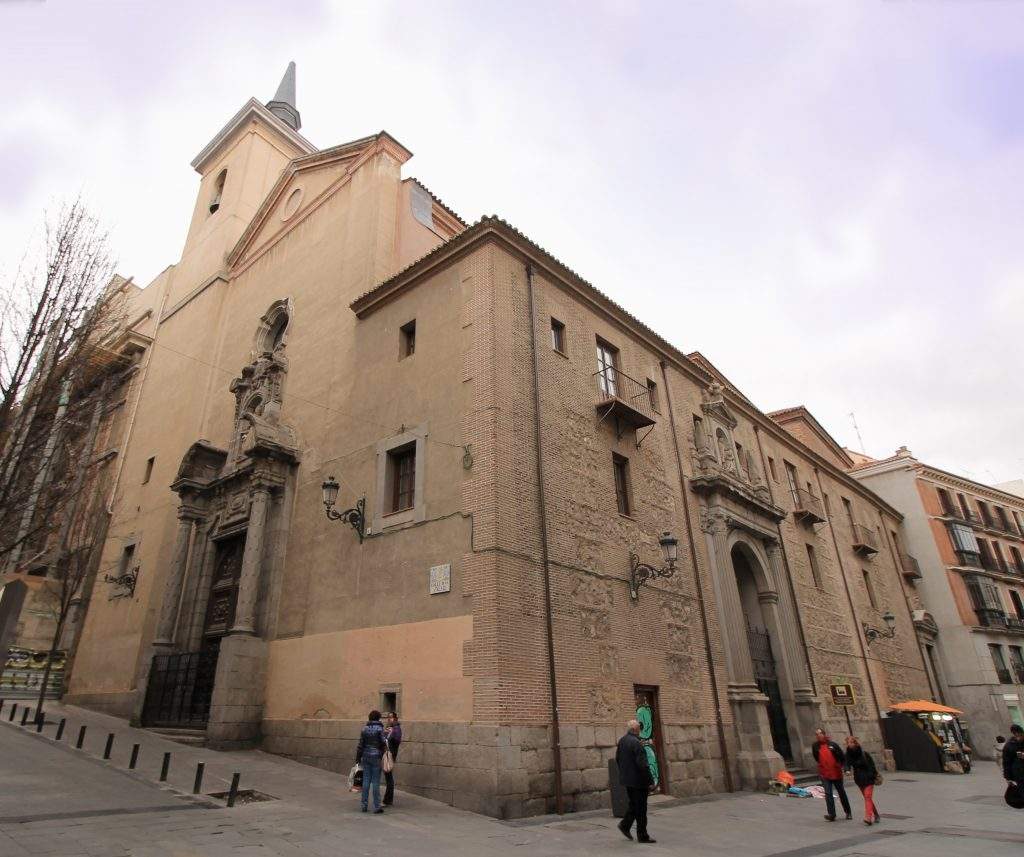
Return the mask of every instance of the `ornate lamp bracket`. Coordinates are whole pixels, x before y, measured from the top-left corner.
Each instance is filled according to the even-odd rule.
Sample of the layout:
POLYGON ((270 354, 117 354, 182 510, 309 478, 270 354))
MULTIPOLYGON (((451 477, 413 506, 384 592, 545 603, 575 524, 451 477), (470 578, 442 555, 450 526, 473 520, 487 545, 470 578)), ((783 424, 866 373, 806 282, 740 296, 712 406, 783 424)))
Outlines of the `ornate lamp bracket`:
POLYGON ((119 575, 114 576, 107 574, 104 575, 104 582, 108 583, 120 588, 120 591, 116 591, 110 596, 110 600, 122 597, 133 597, 139 572, 139 566, 134 567, 134 568, 119 575))
POLYGON ((894 638, 896 633, 895 622, 895 616, 890 612, 886 612, 882 617, 886 626, 886 630, 881 630, 868 625, 866 622, 862 624, 864 635, 868 645, 879 639, 889 639, 894 638))
POLYGON ((640 587, 652 580, 659 578, 671 578, 675 573, 677 558, 677 548, 678 542, 669 532, 665 532, 659 540, 666 562, 662 568, 656 568, 646 563, 642 563, 638 555, 630 552, 630 569, 629 590, 632 601, 638 600, 640 587))
POLYGON ((363 542, 365 534, 365 497, 361 497, 356 503, 354 507, 341 511, 337 511, 334 507, 339 487, 338 483, 331 476, 323 485, 323 500, 326 514, 329 520, 336 520, 345 522, 351 525, 358 535, 360 544, 363 542))

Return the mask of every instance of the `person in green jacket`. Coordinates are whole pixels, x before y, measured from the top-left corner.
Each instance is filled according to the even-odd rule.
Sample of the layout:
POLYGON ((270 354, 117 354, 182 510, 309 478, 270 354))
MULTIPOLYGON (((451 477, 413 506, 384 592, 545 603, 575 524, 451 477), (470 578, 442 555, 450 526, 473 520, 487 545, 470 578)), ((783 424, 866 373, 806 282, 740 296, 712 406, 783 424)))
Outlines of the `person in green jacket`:
POLYGON ((653 734, 653 721, 652 712, 646 696, 640 695, 637 699, 638 705, 636 717, 640 724, 639 736, 644 746, 653 783, 652 788, 657 788, 660 781, 660 775, 654 747, 653 734))

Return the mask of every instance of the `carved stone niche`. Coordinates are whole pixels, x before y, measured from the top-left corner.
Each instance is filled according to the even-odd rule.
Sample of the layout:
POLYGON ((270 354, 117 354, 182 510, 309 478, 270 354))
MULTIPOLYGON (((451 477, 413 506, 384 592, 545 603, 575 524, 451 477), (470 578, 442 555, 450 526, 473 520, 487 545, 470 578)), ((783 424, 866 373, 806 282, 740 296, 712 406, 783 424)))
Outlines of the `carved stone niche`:
POLYGON ((291 427, 281 423, 280 418, 284 385, 288 364, 281 348, 273 352, 263 352, 250 364, 244 367, 240 376, 232 381, 229 389, 236 396, 235 425, 230 454, 231 463, 235 468, 244 466, 245 460, 261 457, 293 462, 298 460, 296 436, 291 427))
POLYGON ((717 495, 730 499, 742 506, 774 521, 783 520, 786 512, 772 503, 769 492, 754 458, 749 451, 744 451, 742 463, 732 433, 739 423, 725 400, 722 385, 713 382, 702 394, 703 423, 695 436, 695 475, 691 484, 697 493, 710 497, 717 495))
POLYGON ((227 452, 213 445, 208 440, 199 440, 189 448, 182 460, 171 488, 179 494, 190 489, 194 491, 205 489, 221 475, 227 459, 227 452))

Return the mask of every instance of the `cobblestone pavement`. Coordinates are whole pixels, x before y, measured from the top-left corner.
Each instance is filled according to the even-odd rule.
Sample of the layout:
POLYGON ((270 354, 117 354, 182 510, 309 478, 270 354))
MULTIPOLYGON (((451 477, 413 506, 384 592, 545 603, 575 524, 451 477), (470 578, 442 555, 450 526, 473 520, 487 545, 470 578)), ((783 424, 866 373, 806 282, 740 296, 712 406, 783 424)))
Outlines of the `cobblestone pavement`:
MULTIPOLYGON (((42 735, 7 720, 9 702, 0 715, 0 857, 44 854, 62 857, 259 857, 363 855, 558 855, 562 857, 633 853, 639 847, 621 838, 608 811, 501 823, 399 792, 395 807, 382 816, 363 815, 339 776, 255 751, 226 754, 178 745, 109 717, 71 707, 51 705, 42 735), (276 799, 228 808, 205 794, 225 790, 233 772, 241 773, 241 786, 270 794, 276 799), (197 760, 207 764, 202 797, 190 796, 197 760), (164 751, 173 753, 168 783, 158 783, 160 765, 164 751), (141 744, 138 770, 126 770, 132 743, 141 744), (108 733, 116 735, 110 761, 101 760, 108 733), (55 743, 56 721, 68 719, 62 742, 55 743), (88 729, 83 750, 73 749, 82 724, 88 729)), ((860 796, 854 792, 855 821, 824 822, 823 802, 744 793, 691 802, 661 801, 652 808, 650 827, 659 844, 641 849, 642 853, 684 855, 749 855, 753 857, 968 857, 1019 857, 1024 847, 1024 811, 1009 810, 1002 801, 1002 781, 994 764, 982 762, 967 776, 896 773, 877 792, 884 823, 869 829, 856 819, 860 796)))

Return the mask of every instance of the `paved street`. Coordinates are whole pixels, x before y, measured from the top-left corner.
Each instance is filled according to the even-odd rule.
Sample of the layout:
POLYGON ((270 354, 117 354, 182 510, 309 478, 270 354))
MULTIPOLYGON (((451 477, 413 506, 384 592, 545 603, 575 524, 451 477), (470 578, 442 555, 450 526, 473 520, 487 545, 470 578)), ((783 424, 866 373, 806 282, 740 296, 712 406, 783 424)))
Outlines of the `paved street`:
MULTIPOLYGON (((525 849, 535 855, 605 855, 634 853, 638 846, 619 837, 609 813, 586 813, 560 820, 551 817, 501 823, 400 793, 396 807, 383 816, 363 815, 338 776, 255 751, 229 754, 182 747, 103 715, 53 705, 47 720, 69 719, 63 742, 54 744, 55 722, 46 726, 42 737, 7 721, 6 707, 0 725, 0 857, 36 855, 115 857, 275 857, 289 855, 522 855, 525 849), (226 808, 220 801, 190 796, 196 760, 207 764, 203 793, 225 790, 232 772, 242 773, 242 788, 253 788, 277 799, 226 808), (171 775, 166 785, 156 782, 164 750, 172 751, 171 775), (126 771, 131 744, 142 744, 138 771, 126 771), (100 759, 108 732, 116 733, 111 761, 100 759), (81 723, 88 726, 84 750, 72 748, 81 723)), ((753 857, 904 857, 1017 856, 1024 845, 1024 811, 1016 813, 1003 805, 1001 780, 993 763, 980 763, 970 775, 891 774, 878 796, 885 823, 869 829, 857 821, 824 823, 822 802, 745 793, 689 803, 666 801, 652 809, 650 826, 659 843, 642 853, 684 855, 749 855, 753 857)))

